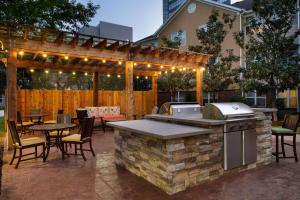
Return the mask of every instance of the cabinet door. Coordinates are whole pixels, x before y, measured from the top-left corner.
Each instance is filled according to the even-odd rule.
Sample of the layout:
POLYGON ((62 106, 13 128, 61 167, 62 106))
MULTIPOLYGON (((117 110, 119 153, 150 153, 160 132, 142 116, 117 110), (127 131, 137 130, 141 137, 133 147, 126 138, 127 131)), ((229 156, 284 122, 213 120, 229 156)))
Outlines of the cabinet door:
POLYGON ((251 130, 246 130, 243 132, 244 144, 244 159, 243 164, 245 165, 253 163, 255 163, 257 159, 257 143, 256 145, 257 138, 255 129, 249 129, 251 130))
POLYGON ((225 133, 224 136, 224 168, 225 170, 232 169, 237 167, 242 166, 243 162, 242 147, 242 133, 241 131, 237 131, 235 132, 225 133))

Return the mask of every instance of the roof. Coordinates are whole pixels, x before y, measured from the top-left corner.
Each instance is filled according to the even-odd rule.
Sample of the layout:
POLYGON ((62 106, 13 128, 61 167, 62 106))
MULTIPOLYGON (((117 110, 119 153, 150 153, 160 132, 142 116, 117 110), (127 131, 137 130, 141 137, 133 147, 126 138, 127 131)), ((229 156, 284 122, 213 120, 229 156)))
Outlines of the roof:
MULTIPOLYGON (((242 12, 243 10, 243 9, 230 5, 225 4, 210 0, 195 0, 193 1, 197 1, 197 2, 209 5, 222 9, 236 13, 237 12, 242 12)), ((154 34, 156 36, 161 33, 168 24, 173 21, 173 20, 192 0, 188 0, 183 4, 182 4, 168 20, 163 24, 161 26, 154 34)))
POLYGON ((242 0, 244 1, 237 2, 233 4, 230 4, 233 6, 241 9, 248 10, 252 10, 254 1, 252 0, 242 0))

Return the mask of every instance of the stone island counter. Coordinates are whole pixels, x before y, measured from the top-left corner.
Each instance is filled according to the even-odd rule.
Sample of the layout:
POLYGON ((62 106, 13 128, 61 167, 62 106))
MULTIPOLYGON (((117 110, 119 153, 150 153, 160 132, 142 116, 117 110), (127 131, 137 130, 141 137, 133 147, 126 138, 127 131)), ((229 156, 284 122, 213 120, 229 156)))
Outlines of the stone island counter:
MULTIPOLYGON (((177 122, 162 122, 157 120, 141 120, 117 122, 112 122, 108 124, 115 128, 115 160, 116 164, 125 168, 134 174, 143 178, 164 191, 171 195, 197 185, 201 183, 215 179, 227 173, 235 173, 271 163, 271 118, 267 115, 263 117, 257 118, 254 129, 256 130, 256 162, 227 170, 224 169, 224 125, 226 121, 215 120, 216 122, 204 120, 202 128, 201 123, 197 123, 197 126, 193 125, 186 125, 187 120, 183 120, 185 125, 180 124, 180 120, 174 120, 177 122)), ((195 120, 190 124, 195 124, 195 120)))

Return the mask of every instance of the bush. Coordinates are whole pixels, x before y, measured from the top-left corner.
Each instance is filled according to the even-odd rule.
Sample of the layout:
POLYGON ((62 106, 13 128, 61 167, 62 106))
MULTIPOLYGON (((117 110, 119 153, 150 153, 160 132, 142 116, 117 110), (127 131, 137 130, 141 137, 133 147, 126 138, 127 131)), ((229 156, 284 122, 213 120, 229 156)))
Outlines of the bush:
POLYGON ((246 98, 241 95, 240 93, 236 93, 236 94, 230 97, 229 102, 238 102, 242 103, 247 104, 247 102, 246 98))

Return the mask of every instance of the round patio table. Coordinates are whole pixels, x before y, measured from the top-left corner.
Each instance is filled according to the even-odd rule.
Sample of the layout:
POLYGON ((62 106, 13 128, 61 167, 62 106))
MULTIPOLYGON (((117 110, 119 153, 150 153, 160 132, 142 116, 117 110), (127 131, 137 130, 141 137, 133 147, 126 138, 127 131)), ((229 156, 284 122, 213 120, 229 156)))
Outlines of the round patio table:
POLYGON ((41 113, 39 114, 29 114, 24 116, 31 119, 30 120, 32 123, 33 121, 33 119, 38 119, 38 124, 40 124, 43 117, 47 116, 49 115, 45 113, 41 113))
POLYGON ((53 144, 58 146, 61 151, 62 149, 61 144, 61 140, 63 131, 67 129, 73 128, 77 125, 73 124, 44 124, 40 125, 36 125, 29 127, 29 130, 36 131, 40 131, 44 133, 46 138, 46 143, 47 147, 46 158, 46 160, 49 154, 51 145, 53 145, 53 144), (53 131, 57 131, 58 133, 58 141, 57 139, 55 143, 51 142, 51 138, 49 133, 53 131))

